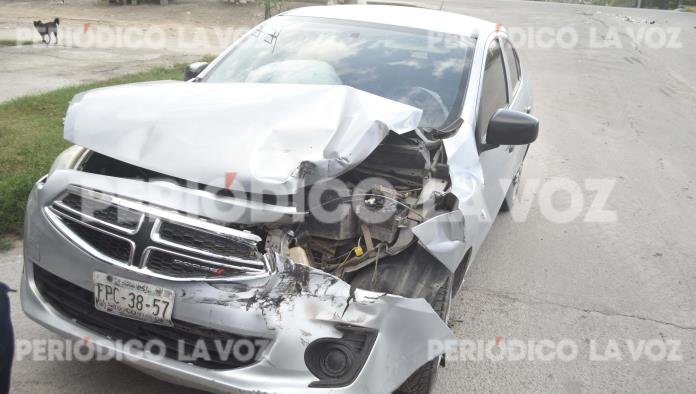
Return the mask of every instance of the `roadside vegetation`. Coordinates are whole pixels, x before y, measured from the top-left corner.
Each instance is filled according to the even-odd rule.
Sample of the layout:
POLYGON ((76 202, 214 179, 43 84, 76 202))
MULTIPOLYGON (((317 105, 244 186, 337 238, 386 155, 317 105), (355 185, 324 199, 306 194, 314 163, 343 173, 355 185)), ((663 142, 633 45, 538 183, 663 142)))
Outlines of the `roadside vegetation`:
POLYGON ((27 40, 20 41, 14 40, 9 40, 3 39, 1 40, 0 41, 0 46, 16 46, 27 45, 31 45, 35 42, 27 40))
POLYGON ((70 144, 63 139, 63 118, 70 100, 77 93, 94 88, 112 85, 153 80, 181 80, 185 64, 169 67, 159 67, 140 73, 127 75, 103 81, 66 87, 45 93, 17 98, 0 104, 0 180, 0 249, 7 249, 21 234, 26 199, 35 181, 47 172, 56 156, 70 144))

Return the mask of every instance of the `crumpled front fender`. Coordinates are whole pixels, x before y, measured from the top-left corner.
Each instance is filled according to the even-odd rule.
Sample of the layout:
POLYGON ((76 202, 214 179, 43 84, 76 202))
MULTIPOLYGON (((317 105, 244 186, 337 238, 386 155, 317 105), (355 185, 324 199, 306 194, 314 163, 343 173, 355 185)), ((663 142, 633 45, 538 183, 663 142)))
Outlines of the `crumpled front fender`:
MULTIPOLYGON (((380 393, 393 391, 419 367, 437 355, 431 354, 431 341, 439 343, 454 338, 452 332, 424 299, 410 299, 395 295, 374 292, 353 288, 347 283, 323 271, 295 263, 280 255, 274 254, 269 257, 276 261, 277 271, 262 285, 242 291, 229 291, 226 296, 212 299, 200 293, 191 294, 182 302, 213 303, 260 314, 269 329, 278 333, 275 343, 264 358, 275 365, 280 364, 290 366, 304 365, 304 350, 311 341, 323 337, 340 337, 341 333, 334 327, 340 323, 371 328, 379 332, 371 353, 359 376, 351 387, 359 391, 380 393)), ((218 288, 225 289, 225 285, 214 285, 218 288)))

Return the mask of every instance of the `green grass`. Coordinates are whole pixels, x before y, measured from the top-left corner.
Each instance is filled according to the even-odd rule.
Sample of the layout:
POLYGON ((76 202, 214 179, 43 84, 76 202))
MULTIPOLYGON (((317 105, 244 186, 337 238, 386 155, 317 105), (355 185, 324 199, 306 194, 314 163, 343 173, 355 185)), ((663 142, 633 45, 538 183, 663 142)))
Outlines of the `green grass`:
POLYGON ((9 247, 10 240, 21 234, 26 199, 35 181, 47 172, 56 156, 70 144, 63 139, 63 129, 62 120, 70 100, 77 93, 94 88, 112 85, 144 81, 169 79, 182 80, 185 64, 176 66, 155 68, 145 72, 127 75, 100 82, 71 86, 45 93, 17 98, 0 104, 0 249, 9 247))
POLYGON ((6 237, 0 237, 0 251, 4 251, 8 250, 13 246, 13 242, 10 238, 6 237))
POLYGON ((21 41, 13 40, 6 40, 2 39, 4 40, 0 40, 0 46, 11 46, 28 45, 32 45, 34 41, 25 40, 21 41))

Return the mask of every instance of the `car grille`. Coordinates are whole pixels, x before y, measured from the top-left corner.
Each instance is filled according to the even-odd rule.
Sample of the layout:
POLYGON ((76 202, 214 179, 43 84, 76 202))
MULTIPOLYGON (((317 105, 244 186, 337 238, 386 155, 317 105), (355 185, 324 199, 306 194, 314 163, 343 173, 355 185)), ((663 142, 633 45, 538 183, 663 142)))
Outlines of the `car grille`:
POLYGON ((131 243, 124 239, 119 238, 77 221, 68 219, 63 221, 66 227, 67 227, 85 241, 91 245, 101 253, 118 261, 124 263, 129 263, 132 250, 131 243))
POLYGON ((164 240, 181 245, 220 255, 226 255, 246 259, 252 259, 256 252, 255 247, 249 244, 241 243, 237 241, 210 233, 206 233, 194 228, 189 227, 169 222, 163 222, 159 228, 159 236, 164 240))
POLYGON ((233 277, 262 275, 268 273, 265 261, 258 248, 261 238, 254 234, 216 224, 202 219, 189 217, 179 213, 102 193, 72 186, 46 209, 47 217, 78 246, 99 259, 112 263, 126 265, 134 269, 165 278, 199 280, 228 280, 233 277))
POLYGON ((61 200, 62 204, 66 207, 74 211, 83 213, 91 216, 96 219, 130 230, 136 230, 142 218, 142 214, 94 199, 84 198, 80 195, 76 193, 67 193, 61 200))
POLYGON ((185 360, 196 365, 212 369, 232 369, 250 365, 256 361, 259 353, 271 342, 265 338, 243 336, 204 327, 174 319, 172 327, 146 323, 113 315, 97 310, 94 306, 94 297, 92 292, 75 285, 34 264, 34 280, 41 295, 49 304, 63 314, 86 328, 112 339, 126 341, 133 339, 140 340, 143 344, 151 340, 160 340, 166 347, 165 357, 182 360, 178 351, 184 350, 184 355, 190 357, 194 352, 194 347, 204 343, 209 359, 185 360), (223 358, 217 351, 215 340, 222 341, 223 346, 228 341, 247 340, 254 344, 255 357, 244 360, 234 359, 234 352, 230 352, 229 357, 223 358))

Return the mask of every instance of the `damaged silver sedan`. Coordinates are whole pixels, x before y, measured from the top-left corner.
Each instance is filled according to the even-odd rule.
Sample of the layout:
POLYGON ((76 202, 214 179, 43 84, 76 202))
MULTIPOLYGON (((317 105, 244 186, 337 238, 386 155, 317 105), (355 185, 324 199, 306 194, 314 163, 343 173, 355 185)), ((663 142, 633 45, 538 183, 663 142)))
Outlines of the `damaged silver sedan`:
POLYGON ((49 174, 37 182, 27 203, 22 304, 27 316, 56 332, 126 356, 123 361, 162 379, 210 391, 404 393, 429 393, 444 352, 442 343, 454 337, 446 323, 450 303, 499 210, 513 205, 528 145, 536 139, 539 122, 528 114, 531 109, 530 85, 503 28, 494 24, 445 12, 403 7, 371 6, 306 7, 281 14, 254 28, 210 64, 196 63, 187 68, 186 82, 166 81, 125 85, 88 91, 73 98, 65 119, 65 138, 75 144, 57 158, 49 174), (140 341, 144 348, 122 347, 119 341, 140 341))

